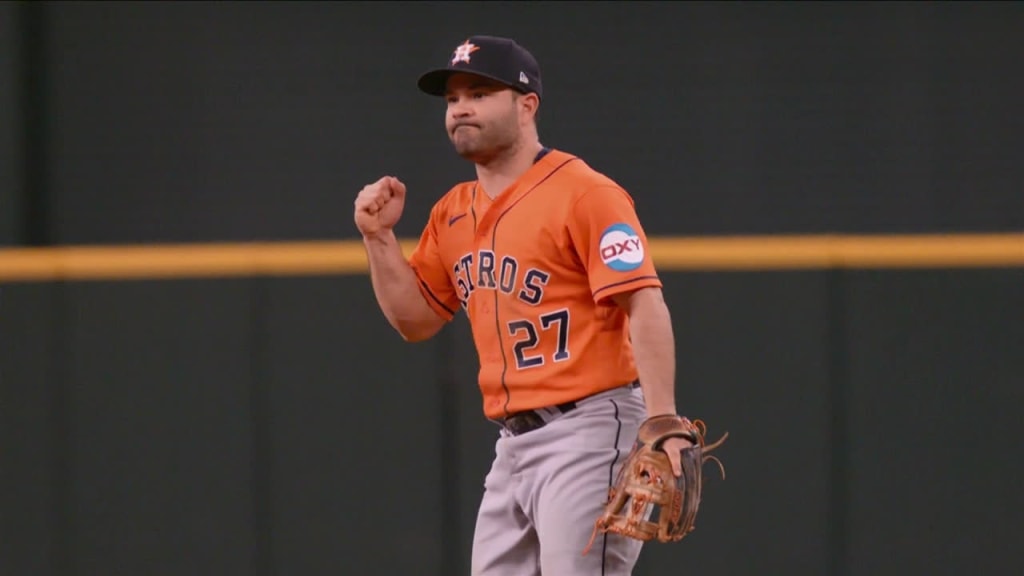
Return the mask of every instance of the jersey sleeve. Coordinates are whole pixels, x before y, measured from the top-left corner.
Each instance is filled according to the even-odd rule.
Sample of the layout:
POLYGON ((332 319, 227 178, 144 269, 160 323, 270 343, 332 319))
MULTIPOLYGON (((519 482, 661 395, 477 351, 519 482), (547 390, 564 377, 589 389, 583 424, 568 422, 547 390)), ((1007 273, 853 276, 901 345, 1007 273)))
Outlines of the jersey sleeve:
POLYGON ((576 201, 568 226, 570 236, 578 256, 586 268, 594 301, 599 304, 614 295, 644 287, 658 287, 662 286, 649 252, 647 239, 639 221, 632 198, 623 189, 612 186, 601 186, 588 191, 576 201))
POLYGON ((459 306, 459 301, 441 257, 436 232, 435 219, 432 214, 428 223, 425 227, 417 244, 409 258, 409 262, 417 277, 420 291, 428 303, 438 315, 447 320, 452 320, 459 306))

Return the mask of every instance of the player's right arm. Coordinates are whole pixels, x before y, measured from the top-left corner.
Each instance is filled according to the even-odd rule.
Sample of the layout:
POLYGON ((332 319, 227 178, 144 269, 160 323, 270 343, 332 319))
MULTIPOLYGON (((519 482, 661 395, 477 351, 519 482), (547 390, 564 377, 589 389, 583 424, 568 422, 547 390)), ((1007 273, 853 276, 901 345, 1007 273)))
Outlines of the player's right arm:
POLYGON ((393 229, 400 217, 404 206, 405 186, 397 178, 386 176, 362 189, 355 200, 355 222, 362 235, 368 259, 372 285, 380 308, 391 325, 407 341, 413 342, 428 339, 438 332, 446 321, 427 302, 419 287, 419 280, 413 268, 405 258, 393 229))

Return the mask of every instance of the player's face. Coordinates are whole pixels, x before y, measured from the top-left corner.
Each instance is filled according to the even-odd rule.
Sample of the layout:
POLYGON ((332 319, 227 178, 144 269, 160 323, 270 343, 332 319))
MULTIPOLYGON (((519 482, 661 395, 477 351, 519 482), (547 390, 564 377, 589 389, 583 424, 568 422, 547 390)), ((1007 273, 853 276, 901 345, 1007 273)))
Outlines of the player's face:
POLYGON ((458 154, 477 163, 485 163, 515 148, 520 138, 520 108, 518 104, 518 93, 499 83, 469 74, 454 74, 448 82, 446 124, 448 134, 458 154))

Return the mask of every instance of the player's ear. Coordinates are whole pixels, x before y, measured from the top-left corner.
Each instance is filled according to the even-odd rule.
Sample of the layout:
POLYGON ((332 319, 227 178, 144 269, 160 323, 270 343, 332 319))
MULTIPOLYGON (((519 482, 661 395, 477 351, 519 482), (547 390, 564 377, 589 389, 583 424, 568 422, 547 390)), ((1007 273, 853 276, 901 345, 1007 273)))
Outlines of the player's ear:
POLYGON ((539 99, 535 93, 527 93, 529 94, 524 94, 519 97, 519 104, 521 112, 527 116, 536 119, 539 110, 539 99))

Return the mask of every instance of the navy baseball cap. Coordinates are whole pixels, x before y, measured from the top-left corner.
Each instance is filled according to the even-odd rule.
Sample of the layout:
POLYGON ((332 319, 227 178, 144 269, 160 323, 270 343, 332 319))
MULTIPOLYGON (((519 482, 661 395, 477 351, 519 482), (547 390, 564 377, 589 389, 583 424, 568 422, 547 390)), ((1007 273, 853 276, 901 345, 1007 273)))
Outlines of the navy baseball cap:
POLYGON ((523 93, 536 93, 539 98, 542 94, 541 76, 538 63, 532 54, 513 40, 501 37, 478 35, 472 36, 456 47, 444 68, 434 69, 424 74, 419 78, 418 85, 423 92, 437 96, 444 96, 448 77, 457 72, 470 73, 497 81, 523 93))

